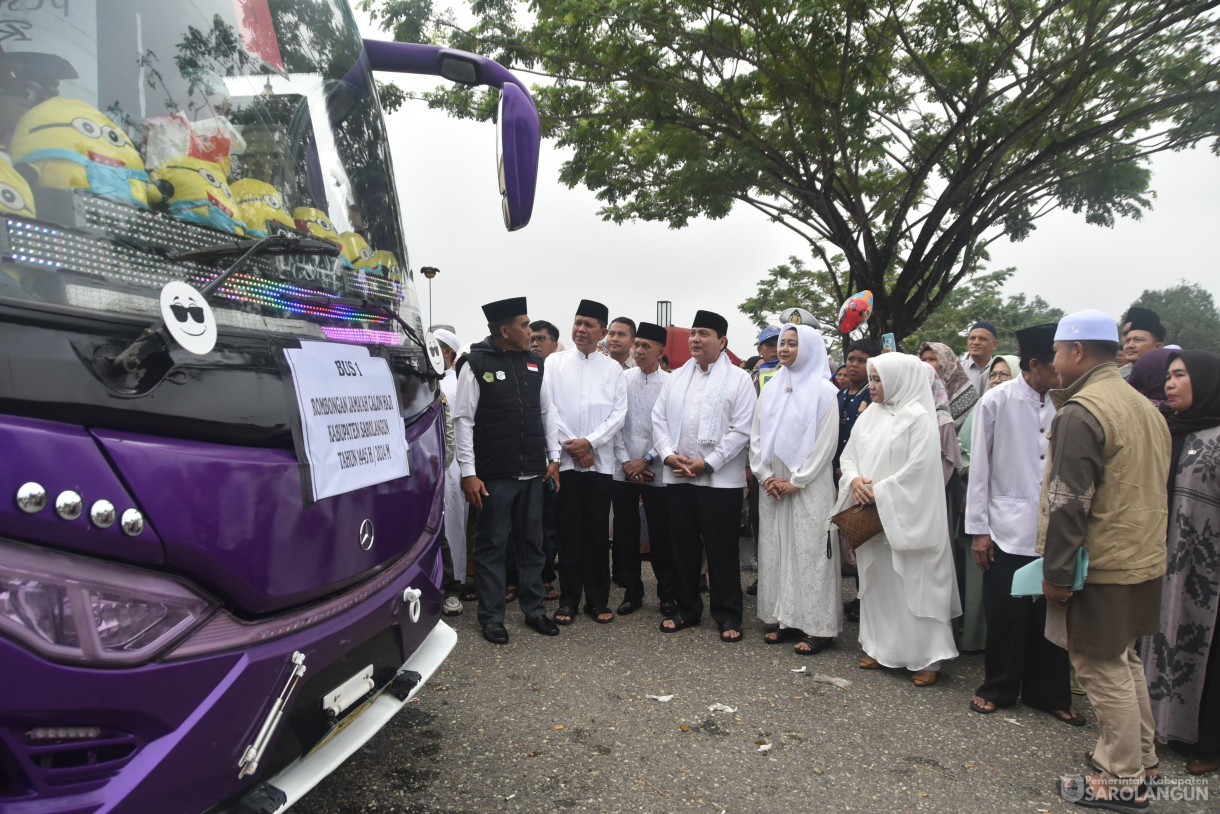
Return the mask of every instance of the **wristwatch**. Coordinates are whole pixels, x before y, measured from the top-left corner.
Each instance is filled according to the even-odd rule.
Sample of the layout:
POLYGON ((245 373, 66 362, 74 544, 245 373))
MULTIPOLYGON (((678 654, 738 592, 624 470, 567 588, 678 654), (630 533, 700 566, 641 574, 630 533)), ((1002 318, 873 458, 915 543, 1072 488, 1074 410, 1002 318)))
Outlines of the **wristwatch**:
POLYGON ((651 453, 646 453, 643 457, 644 462, 648 465, 650 465, 654 462, 655 458, 651 453))
POLYGON ((704 470, 705 470, 704 474, 714 474, 714 467, 704 459, 704 470))
POLYGON ((555 457, 548 460, 548 464, 552 463, 556 463, 557 464, 561 462, 561 459, 559 457, 555 457))

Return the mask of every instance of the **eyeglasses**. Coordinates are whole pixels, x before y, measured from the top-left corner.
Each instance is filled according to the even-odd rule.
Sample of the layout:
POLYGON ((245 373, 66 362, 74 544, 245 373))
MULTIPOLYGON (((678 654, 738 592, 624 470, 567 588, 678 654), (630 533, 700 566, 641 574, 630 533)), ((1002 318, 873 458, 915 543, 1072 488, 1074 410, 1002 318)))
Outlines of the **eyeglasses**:
POLYGON ((1000 381, 1004 381, 1012 379, 1011 372, 1006 370, 1002 371, 998 370, 992 370, 987 377, 989 381, 997 380, 1000 381))

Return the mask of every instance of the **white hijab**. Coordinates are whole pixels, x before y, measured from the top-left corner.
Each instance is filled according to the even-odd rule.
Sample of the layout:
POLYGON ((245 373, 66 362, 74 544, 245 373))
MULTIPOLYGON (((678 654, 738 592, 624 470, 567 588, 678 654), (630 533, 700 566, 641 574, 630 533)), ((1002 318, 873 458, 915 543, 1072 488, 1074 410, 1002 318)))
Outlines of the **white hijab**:
MULTIPOLYGON (((854 425, 848 447, 853 449, 855 472, 870 479, 884 532, 893 553, 894 568, 903 579, 908 607, 916 615, 944 620, 960 614, 950 545, 936 408, 923 364, 916 356, 890 352, 870 359, 868 363, 880 376, 884 401, 871 403, 854 425)), ((856 551, 861 569, 866 569, 874 555, 867 544, 856 551)), ((851 490, 844 485, 836 511, 853 503, 851 490)))
POLYGON ((770 464, 774 454, 792 471, 796 471, 813 451, 817 437, 817 426, 826 409, 836 405, 838 389, 825 377, 828 366, 825 344, 821 333, 808 325, 787 323, 780 330, 780 341, 789 330, 796 330, 799 345, 797 357, 791 366, 782 366, 777 374, 763 388, 760 398, 760 431, 763 462, 770 464))

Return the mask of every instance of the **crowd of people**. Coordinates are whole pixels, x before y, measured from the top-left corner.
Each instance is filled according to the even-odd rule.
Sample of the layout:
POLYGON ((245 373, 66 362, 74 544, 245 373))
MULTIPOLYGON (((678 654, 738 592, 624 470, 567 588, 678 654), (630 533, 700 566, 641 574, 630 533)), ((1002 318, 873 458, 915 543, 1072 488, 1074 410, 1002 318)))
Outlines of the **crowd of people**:
MULTIPOLYGON (((525 297, 484 305, 490 335, 463 354, 453 332, 437 329, 448 369, 442 387, 453 425, 445 523, 453 592, 466 580, 466 504, 474 508, 472 587, 484 639, 504 645, 506 604, 516 598, 529 628, 553 636, 583 614, 603 625, 644 606, 641 541, 649 548, 663 633, 700 626, 706 605, 722 643, 742 642, 744 606, 738 543, 744 506, 757 547, 757 610, 766 644, 792 642, 795 653, 810 657, 836 644, 847 618, 859 622, 860 669, 908 670, 916 687, 934 684, 944 663, 964 651, 984 653, 984 678, 968 705, 982 716, 1021 702, 1074 727, 1086 722, 1072 704, 1072 692, 1088 694, 1100 736, 1086 758, 1095 773, 1059 781, 1064 798, 1117 811, 1143 810, 1160 780, 1156 740, 1188 754, 1187 770, 1200 775, 1220 769, 1220 674, 1215 636, 1220 579, 1220 357, 1171 345, 1155 312, 1132 307, 1122 323, 1091 309, 1016 331, 1016 355, 998 355, 1000 332, 987 321, 971 326, 961 360, 946 343, 926 342, 913 354, 883 351, 868 338, 851 342, 836 367, 815 318, 797 307, 758 334, 758 355, 737 366, 727 352, 727 319, 698 310, 689 335, 690 361, 668 372, 666 327, 610 315, 599 301, 580 300, 565 351, 554 323, 530 320, 525 297), (1040 567, 1039 595, 1014 597, 1014 579, 1040 567), (857 598, 844 604, 842 580, 855 576, 857 598), (610 610, 612 583, 624 589, 622 603, 610 610), (843 517, 872 518, 868 531, 843 517)), ((448 595, 446 613, 462 612, 459 597, 448 595)))

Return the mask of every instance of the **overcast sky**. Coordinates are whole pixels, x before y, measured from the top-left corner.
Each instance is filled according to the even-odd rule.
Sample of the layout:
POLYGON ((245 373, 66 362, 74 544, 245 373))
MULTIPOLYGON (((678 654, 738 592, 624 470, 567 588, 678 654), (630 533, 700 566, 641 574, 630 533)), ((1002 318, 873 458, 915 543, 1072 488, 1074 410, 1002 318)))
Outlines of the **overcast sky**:
MULTIPOLYGON (((794 254, 809 260, 808 246, 789 231, 742 205, 721 221, 701 220, 677 231, 658 223, 613 224, 600 220, 596 196, 584 187, 569 189, 557 180, 565 154, 549 141, 542 144, 537 197, 530 225, 512 234, 503 228, 495 170, 495 128, 493 124, 457 121, 416 101, 389 117, 389 131, 411 267, 436 266, 441 272, 431 283, 432 309, 429 319, 429 284, 416 275, 425 322, 453 324, 465 347, 487 335, 480 304, 511 296, 528 295, 530 317, 555 322, 567 346, 574 310, 581 297, 603 301, 614 315, 655 322, 657 300, 673 301, 673 324, 688 325, 696 309, 716 310, 728 319, 730 346, 742 357, 750 355, 756 331, 737 306, 754 292, 767 271, 794 254)), ((1154 208, 1139 221, 1123 220, 1113 229, 1096 228, 1070 212, 1055 212, 1023 243, 996 242, 991 248, 992 268, 1017 267, 1005 292, 1036 295, 1067 311, 1096 307, 1118 318, 1144 289, 1169 287, 1182 279, 1203 284, 1220 300, 1214 231, 1220 227, 1220 161, 1204 146, 1190 152, 1158 156, 1153 165, 1154 208)), ((379 76, 407 88, 420 90, 434 84, 415 77, 379 76)), ((389 37, 368 27, 365 36, 389 37)))

